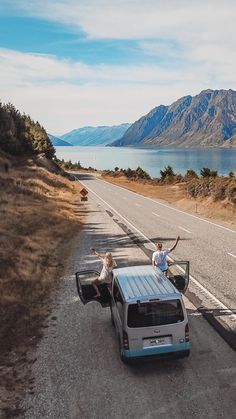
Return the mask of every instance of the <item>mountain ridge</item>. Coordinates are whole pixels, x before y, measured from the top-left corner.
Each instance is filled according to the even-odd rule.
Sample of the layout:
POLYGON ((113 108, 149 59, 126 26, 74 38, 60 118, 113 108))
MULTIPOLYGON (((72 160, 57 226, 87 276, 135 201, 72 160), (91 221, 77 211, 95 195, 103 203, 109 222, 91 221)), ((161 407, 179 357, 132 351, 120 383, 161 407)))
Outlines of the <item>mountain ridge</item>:
POLYGON ((111 146, 135 146, 178 147, 197 147, 220 146, 230 147, 236 145, 236 92, 231 89, 227 90, 217 90, 207 89, 194 96, 188 95, 178 99, 169 106, 163 105, 157 106, 148 113, 132 124, 124 134, 122 138, 112 143, 111 146))
POLYGON ((116 140, 122 137, 127 129, 132 125, 128 123, 124 123, 119 125, 107 126, 104 125, 95 127, 90 126, 82 127, 77 129, 73 129, 73 130, 60 136, 61 140, 69 142, 73 145, 82 146, 90 146, 103 145, 107 145, 116 140))

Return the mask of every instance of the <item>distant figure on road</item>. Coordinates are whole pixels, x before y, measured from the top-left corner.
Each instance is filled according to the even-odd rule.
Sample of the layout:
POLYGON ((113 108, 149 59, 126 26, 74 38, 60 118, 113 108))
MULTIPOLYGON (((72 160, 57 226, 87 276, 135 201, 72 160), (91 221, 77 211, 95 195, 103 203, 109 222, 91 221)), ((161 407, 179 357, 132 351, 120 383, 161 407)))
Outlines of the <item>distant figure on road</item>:
POLYGON ((111 253, 110 252, 106 252, 105 256, 99 253, 92 247, 91 249, 94 253, 101 261, 103 265, 102 270, 99 277, 92 282, 92 284, 96 291, 96 293, 95 297, 100 297, 101 295, 99 290, 98 285, 103 283, 107 284, 107 286, 110 292, 111 292, 111 285, 113 276, 112 274, 113 268, 117 266, 117 265, 113 258, 111 253))
POLYGON ((167 274, 168 266, 167 259, 167 255, 175 249, 177 245, 179 240, 180 240, 180 236, 177 236, 175 243, 173 247, 168 249, 163 249, 163 247, 162 243, 157 243, 156 246, 157 251, 153 252, 152 259, 152 265, 157 267, 161 269, 163 273, 167 274))

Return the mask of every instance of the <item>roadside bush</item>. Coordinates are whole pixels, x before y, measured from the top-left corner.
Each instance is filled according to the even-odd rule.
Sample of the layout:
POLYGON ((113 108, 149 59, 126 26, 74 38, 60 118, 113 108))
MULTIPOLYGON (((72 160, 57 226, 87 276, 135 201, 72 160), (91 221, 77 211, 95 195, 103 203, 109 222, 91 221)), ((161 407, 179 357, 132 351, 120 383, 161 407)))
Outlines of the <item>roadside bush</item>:
POLYGON ((163 181, 167 179, 168 178, 172 179, 172 178, 177 175, 174 172, 172 167, 170 166, 166 166, 168 167, 165 167, 163 171, 161 170, 160 169, 161 180, 163 181))
POLYGON ((135 170, 136 176, 139 179, 151 179, 150 175, 140 167, 137 167, 136 172, 135 170))
POLYGON ((226 186, 227 188, 226 182, 216 182, 214 185, 212 193, 212 197, 214 201, 220 200, 224 200, 226 197, 226 186))
POLYGON ((213 178, 211 177, 207 177, 205 178, 193 179, 187 182, 187 191, 188 195, 194 198, 199 197, 212 197, 214 201, 223 200, 227 198, 231 203, 236 204, 236 178, 222 177, 213 178))
MULTIPOLYGON (((139 180, 150 180, 151 178, 149 174, 140 167, 138 167, 134 170, 130 168, 126 169, 122 169, 114 168, 119 170, 111 171, 110 170, 110 174, 114 175, 112 176, 117 176, 118 174, 126 176, 128 179, 139 180)), ((107 171, 106 172, 107 174, 107 171)))
POLYGON ((205 178, 206 177, 217 177, 218 173, 217 171, 211 170, 208 168, 202 168, 200 172, 201 176, 205 178))
POLYGON ((198 179, 198 175, 197 174, 194 170, 190 169, 188 170, 187 171, 184 177, 186 180, 197 179, 198 179))
POLYGON ((55 157, 54 159, 55 163, 59 165, 62 169, 69 170, 78 170, 82 169, 82 167, 79 161, 74 163, 73 164, 71 160, 67 161, 63 160, 65 159, 61 159, 61 160, 55 157))
POLYGON ((234 204, 236 204, 236 178, 234 182, 230 182, 227 187, 225 193, 226 196, 229 200, 231 202, 234 204))

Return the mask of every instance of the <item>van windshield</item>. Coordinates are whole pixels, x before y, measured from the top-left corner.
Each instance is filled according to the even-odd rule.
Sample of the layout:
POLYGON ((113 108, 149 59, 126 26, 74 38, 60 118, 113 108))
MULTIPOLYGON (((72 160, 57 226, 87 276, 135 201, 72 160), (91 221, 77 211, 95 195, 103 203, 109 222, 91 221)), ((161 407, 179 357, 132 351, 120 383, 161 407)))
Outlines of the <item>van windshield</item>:
POLYGON ((181 304, 180 300, 172 300, 168 301, 159 301, 135 304, 129 305, 128 310, 128 327, 133 328, 154 326, 172 324, 180 322, 184 320, 184 315, 181 304))

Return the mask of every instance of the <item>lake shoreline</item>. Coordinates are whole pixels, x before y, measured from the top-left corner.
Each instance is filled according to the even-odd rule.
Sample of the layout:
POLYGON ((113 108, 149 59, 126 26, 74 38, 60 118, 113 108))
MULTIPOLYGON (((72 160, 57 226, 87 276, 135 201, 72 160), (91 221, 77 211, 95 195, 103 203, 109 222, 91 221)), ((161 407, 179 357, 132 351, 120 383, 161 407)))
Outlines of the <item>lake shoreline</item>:
POLYGON ((99 146, 93 147, 87 146, 80 147, 74 146, 72 147, 56 147, 56 154, 59 159, 70 160, 74 163, 79 161, 82 167, 90 167, 99 170, 112 170, 116 167, 126 169, 128 168, 135 169, 139 166, 149 174, 152 178, 156 178, 160 176, 160 170, 163 170, 166 166, 170 165, 176 174, 185 174, 189 168, 199 174, 202 167, 207 167, 213 170, 217 170, 219 175, 227 175, 231 171, 236 172, 236 148, 200 148, 196 149, 174 148, 147 148, 109 147, 99 146))

